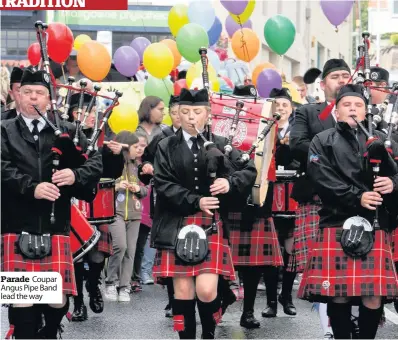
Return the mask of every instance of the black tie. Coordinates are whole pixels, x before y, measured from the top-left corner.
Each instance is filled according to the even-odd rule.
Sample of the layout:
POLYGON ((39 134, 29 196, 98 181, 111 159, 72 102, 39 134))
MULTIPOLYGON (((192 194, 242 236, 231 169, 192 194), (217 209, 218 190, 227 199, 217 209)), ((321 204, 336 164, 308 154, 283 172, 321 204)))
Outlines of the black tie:
POLYGON ((199 152, 199 150, 197 142, 197 137, 191 137, 190 140, 191 140, 193 144, 192 145, 191 150, 193 153, 193 154, 197 155, 199 152))
POLYGON ((35 141, 37 148, 39 148, 39 134, 38 125, 40 121, 38 119, 34 119, 32 122, 33 127, 32 132, 33 137, 35 141))

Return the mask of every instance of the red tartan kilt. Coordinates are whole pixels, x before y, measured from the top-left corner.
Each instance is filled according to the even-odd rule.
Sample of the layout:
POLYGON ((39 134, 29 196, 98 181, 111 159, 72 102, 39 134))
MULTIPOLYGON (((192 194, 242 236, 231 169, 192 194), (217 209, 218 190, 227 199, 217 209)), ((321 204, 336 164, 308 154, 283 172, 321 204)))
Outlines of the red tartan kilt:
MULTIPOLYGON (((170 249, 158 249, 154 262, 153 275, 158 279, 168 277, 194 277, 204 273, 212 273, 222 275, 228 280, 235 280, 235 274, 232 261, 230 249, 227 240, 223 238, 223 230, 221 221, 218 218, 218 234, 213 234, 208 236, 209 246, 209 253, 205 261, 194 266, 184 265, 175 255, 175 251, 170 249)), ((193 224, 206 227, 211 226, 212 218, 202 212, 196 214, 185 218, 183 222, 183 225, 193 224)))
POLYGON ((24 258, 20 253, 17 243, 19 234, 1 234, 1 271, 12 272, 59 272, 63 279, 63 294, 68 295, 77 295, 72 253, 70 247, 70 241, 69 236, 59 235, 52 235, 52 254, 42 259, 33 260, 24 258))
POLYGON ((297 272, 303 272, 306 266, 307 260, 312 246, 312 242, 316 235, 319 225, 319 217, 318 212, 321 206, 316 204, 300 204, 296 212, 295 226, 293 238, 294 238, 293 244, 292 255, 289 259, 288 271, 297 272))
POLYGON ((307 300, 319 302, 325 302, 331 297, 346 297, 379 296, 385 297, 386 302, 393 300, 398 294, 398 280, 392 259, 389 235, 385 232, 380 230, 376 231, 374 246, 367 256, 365 260, 359 259, 354 259, 346 255, 343 251, 340 243, 340 239, 342 228, 326 228, 319 230, 313 244, 313 248, 298 290, 298 297, 307 300))
POLYGON ((257 219, 253 226, 253 230, 248 232, 240 230, 241 218, 241 213, 231 212, 228 215, 228 223, 230 227, 230 239, 232 259, 235 266, 283 266, 283 258, 281 253, 277 235, 272 217, 266 218, 268 219, 262 218, 257 219))
POLYGON ((97 251, 104 253, 106 257, 113 255, 112 237, 110 232, 109 230, 109 226, 108 224, 105 224, 97 226, 97 228, 100 232, 100 237, 98 241, 94 247, 97 251))
POLYGON ((392 249, 393 259, 394 262, 398 262, 398 228, 392 232, 392 241, 391 245, 392 249))

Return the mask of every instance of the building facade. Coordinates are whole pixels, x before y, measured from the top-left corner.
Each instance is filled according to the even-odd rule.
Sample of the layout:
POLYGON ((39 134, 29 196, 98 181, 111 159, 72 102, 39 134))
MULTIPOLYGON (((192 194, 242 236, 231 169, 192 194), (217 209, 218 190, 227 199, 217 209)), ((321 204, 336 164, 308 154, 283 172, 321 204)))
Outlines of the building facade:
POLYGON ((398 0, 370 0, 368 6, 368 28, 369 32, 373 35, 388 33, 398 32, 398 0))

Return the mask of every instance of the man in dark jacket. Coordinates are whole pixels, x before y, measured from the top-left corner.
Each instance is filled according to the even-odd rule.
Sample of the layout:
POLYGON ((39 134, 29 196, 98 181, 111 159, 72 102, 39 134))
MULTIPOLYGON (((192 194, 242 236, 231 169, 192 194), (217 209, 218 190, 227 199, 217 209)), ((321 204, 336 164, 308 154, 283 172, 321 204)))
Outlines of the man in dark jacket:
MULTIPOLYGON (((54 155, 52 149, 57 138, 52 129, 33 107, 44 113, 50 121, 54 121, 52 114, 45 111, 50 102, 49 94, 50 78, 46 72, 25 70, 21 82, 20 115, 13 119, 3 121, 1 126, 2 206, 2 246, 3 250, 2 271, 35 271, 52 271, 57 267, 63 281, 63 300, 61 304, 45 306, 43 311, 46 324, 40 335, 46 338, 55 338, 63 316, 67 313, 69 305, 67 295, 76 295, 76 287, 73 274, 73 262, 69 236, 71 217, 71 197, 88 200, 93 198, 91 187, 99 181, 102 170, 101 156, 95 152, 84 162, 80 159, 64 159, 65 154, 61 155, 60 164, 76 164, 75 168, 62 168, 53 174, 52 159, 54 155), (40 253, 32 252, 30 242, 43 242, 40 253), (51 212, 55 212, 55 221, 50 220, 51 212), (26 238, 30 241, 25 244, 22 240, 26 238), (45 241, 52 247, 44 247, 45 241)), ((37 309, 31 304, 12 305, 9 314, 10 324, 14 325, 15 338, 28 339, 37 338, 37 328, 40 324, 41 317, 37 315, 37 309)), ((75 131, 71 124, 62 122, 59 129, 73 138, 75 131)), ((80 133, 81 144, 84 151, 87 146, 85 137, 80 133)))
POLYGON ((11 73, 10 80, 10 89, 9 94, 11 98, 15 103, 15 108, 2 112, 1 116, 1 120, 10 119, 14 118, 19 114, 20 110, 20 103, 19 105, 20 98, 20 94, 21 80, 23 72, 23 70, 22 69, 18 67, 14 67, 11 73))

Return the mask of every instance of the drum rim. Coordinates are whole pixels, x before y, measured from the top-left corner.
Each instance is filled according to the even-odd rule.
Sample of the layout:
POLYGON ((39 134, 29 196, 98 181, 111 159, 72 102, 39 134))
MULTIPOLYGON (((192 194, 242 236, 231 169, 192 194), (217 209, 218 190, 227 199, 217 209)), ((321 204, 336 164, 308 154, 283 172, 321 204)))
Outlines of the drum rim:
POLYGON ((79 260, 93 248, 98 242, 101 236, 101 233, 96 228, 95 231, 92 237, 83 244, 78 250, 78 251, 72 254, 73 260, 73 262, 75 262, 79 260), (75 254, 79 254, 75 256, 75 254), (93 237, 94 235, 94 239, 93 237))
POLYGON ((114 217, 105 217, 101 219, 97 218, 86 218, 90 223, 91 224, 102 224, 111 223, 115 222, 116 218, 116 214, 112 216, 114 217))

